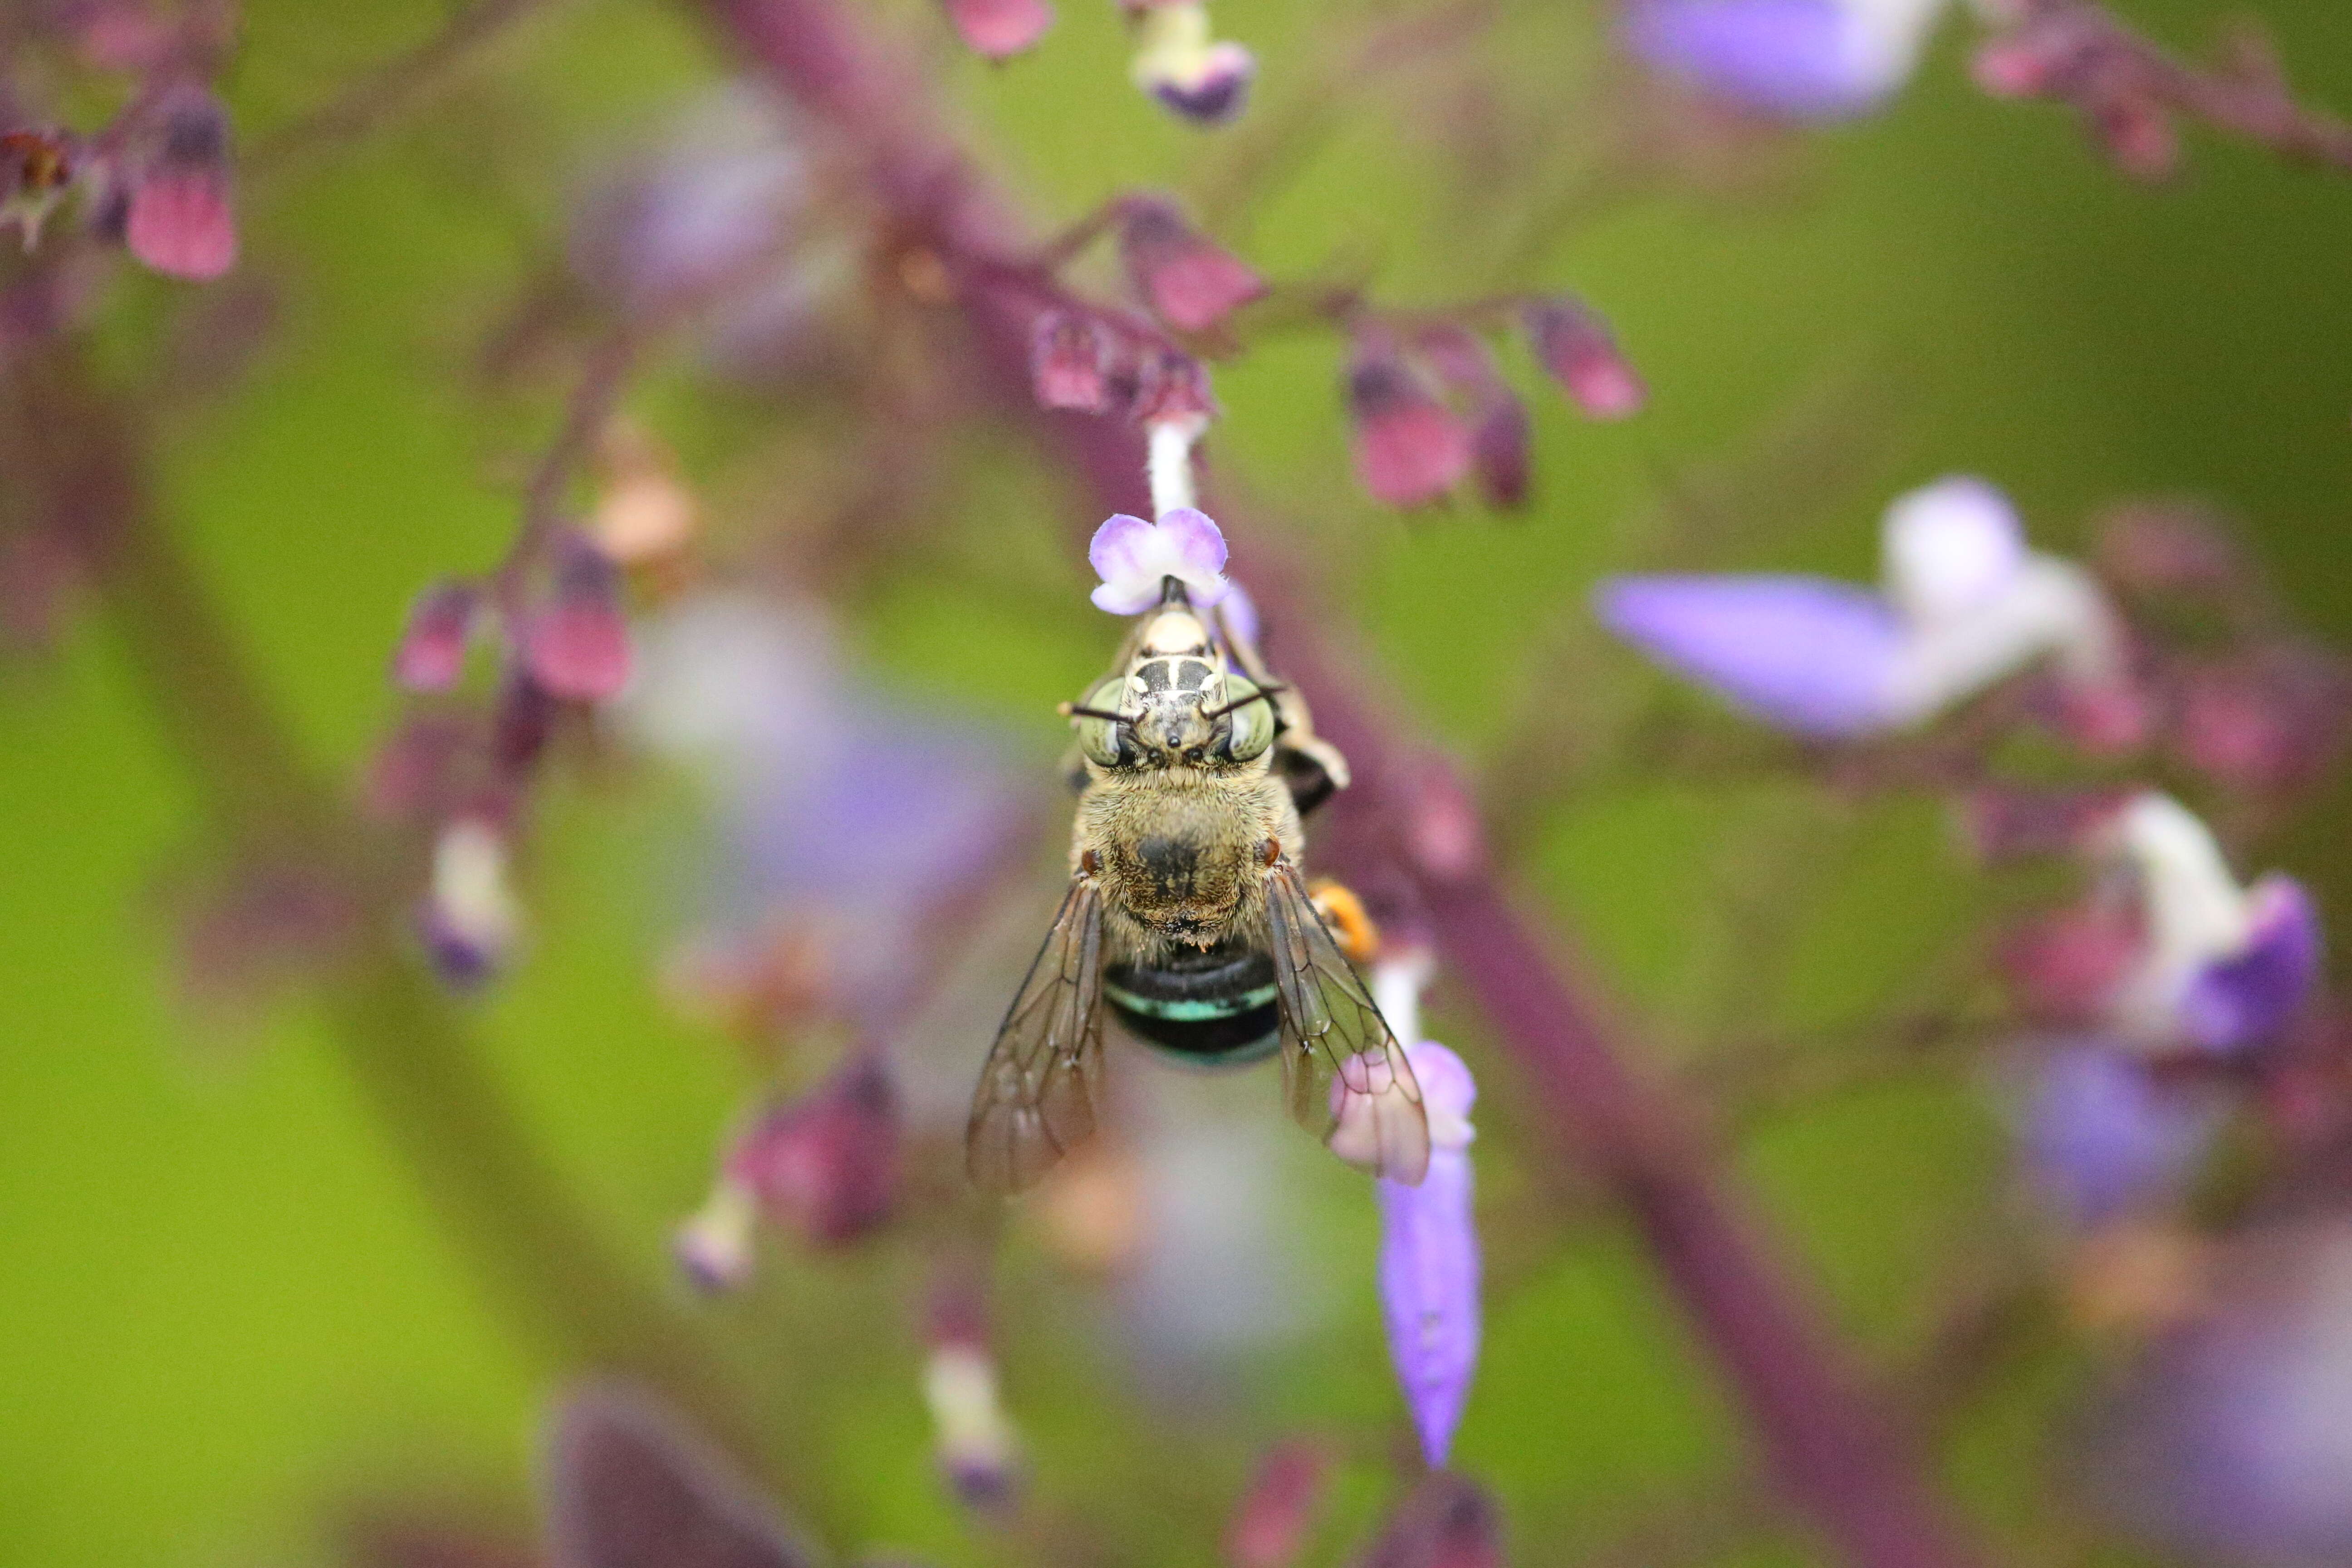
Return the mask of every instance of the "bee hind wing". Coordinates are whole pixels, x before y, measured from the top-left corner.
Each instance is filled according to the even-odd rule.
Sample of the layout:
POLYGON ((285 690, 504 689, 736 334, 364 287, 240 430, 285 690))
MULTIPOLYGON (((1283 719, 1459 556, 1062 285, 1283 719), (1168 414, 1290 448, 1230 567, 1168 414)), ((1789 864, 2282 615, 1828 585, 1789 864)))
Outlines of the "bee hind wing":
POLYGON ((1292 1116, 1346 1160, 1389 1179, 1417 1185, 1427 1170, 1430 1144, 1422 1093, 1404 1050, 1313 904, 1296 868, 1284 858, 1268 869, 1265 885, 1268 933, 1278 995, 1285 1095, 1292 1116))
POLYGON ((1004 1194, 1031 1185, 1094 1131, 1094 1100, 1101 1059, 1100 984, 1101 910, 1098 891, 1091 877, 1076 876, 999 1030, 975 1090, 966 1139, 966 1172, 977 1186, 1004 1194))

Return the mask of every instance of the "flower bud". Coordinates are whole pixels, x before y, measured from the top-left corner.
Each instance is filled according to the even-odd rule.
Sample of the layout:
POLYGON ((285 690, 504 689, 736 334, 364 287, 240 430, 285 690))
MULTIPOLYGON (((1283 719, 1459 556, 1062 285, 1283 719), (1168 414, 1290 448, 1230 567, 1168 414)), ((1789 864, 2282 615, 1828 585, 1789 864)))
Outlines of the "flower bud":
POLYGON ((929 1331, 931 1348, 924 1376, 924 1394, 933 1420, 937 1462, 959 1500, 971 1508, 992 1511, 1009 1505, 1018 1484, 1019 1442, 1002 1405, 996 1368, 980 1307, 959 1291, 943 1290, 933 1307, 929 1331))
POLYGON ((1225 122, 1240 114, 1256 70, 1251 51, 1237 43, 1213 40, 1206 6, 1198 0, 1162 0, 1138 7, 1138 47, 1130 68, 1134 82, 1172 112, 1203 126, 1225 122))
POLYGON ((447 984, 469 989, 485 982, 504 966, 518 939, 521 916, 509 882, 509 850, 499 827, 481 817, 467 816, 446 825, 435 844, 428 892, 420 913, 420 931, 434 966, 447 984))
POLYGON ((1095 414, 1106 412, 1111 405, 1109 377, 1118 346, 1110 334, 1097 320, 1084 314, 1055 310, 1040 315, 1032 332, 1031 368, 1034 394, 1040 407, 1095 414))
POLYGON ((1214 327, 1236 309, 1265 295, 1267 286, 1256 272, 1196 231, 1171 204, 1150 198, 1133 198, 1125 205, 1121 216, 1119 245, 1122 260, 1134 285, 1161 319, 1180 331, 1197 332, 1214 327))
POLYGON ((954 28, 966 46, 991 60, 1002 60, 1032 48, 1053 25, 1055 14, 1046 0, 943 0, 944 7, 954 28))
POLYGON ((552 696, 570 700, 602 701, 614 698, 626 684, 631 666, 630 642, 622 605, 619 574, 613 561, 585 538, 567 531, 555 542, 553 578, 546 601, 528 616, 523 638, 525 660, 534 679, 552 696))
POLYGON ((157 110, 157 146, 129 172, 130 187, 123 237, 131 252, 149 268, 170 276, 202 281, 226 274, 236 258, 237 238, 230 203, 229 134, 226 112, 210 92, 191 84, 170 89, 157 110))
POLYGON ((1471 436, 1473 463, 1480 494, 1488 505, 1498 510, 1516 510, 1524 505, 1528 496, 1531 435, 1530 422, 1525 408, 1517 397, 1507 394, 1490 403, 1479 413, 1471 436))
POLYGON ((1465 1479, 1441 1471, 1427 1476, 1391 1514, 1378 1540, 1360 1561, 1362 1568, 1502 1568, 1501 1521, 1496 1504, 1479 1487, 1465 1479))
POLYGON ((1213 418, 1219 409, 1210 388, 1207 369, 1200 361, 1176 352, 1163 350, 1146 354, 1138 366, 1136 389, 1129 416, 1137 424, 1147 426, 1164 422, 1205 422, 1213 418))
POLYGON ((1469 471, 1473 458, 1471 433, 1458 416, 1431 392, 1419 375, 1391 349, 1377 343, 1360 343, 1347 379, 1348 403, 1353 426, 1351 447, 1358 479, 1377 500, 1397 507, 1419 506, 1443 499, 1469 471))
POLYGON ((1529 304, 1524 315, 1524 326, 1536 358, 1587 417, 1612 422, 1640 413, 1647 400, 1645 383, 1619 349, 1605 321, 1577 301, 1557 298, 1529 304))
POLYGON ((413 692, 444 691, 455 685, 462 673, 465 658, 483 600, 478 585, 469 583, 447 580, 429 587, 415 599, 394 654, 393 671, 396 683, 413 692))
POLYGON ((709 1289, 738 1284, 749 1268, 751 1223, 755 1216, 792 1230, 814 1246, 839 1246, 866 1235, 887 1219, 895 1205, 901 1171, 898 1092, 886 1063, 870 1052, 856 1058, 808 1096, 763 1111, 730 1150, 709 1202, 678 1233, 676 1252, 692 1279, 709 1289))
POLYGON ((1305 1441, 1290 1439, 1265 1454, 1228 1525, 1224 1539, 1224 1556, 1229 1568, 1289 1568, 1305 1544, 1324 1496, 1330 1465, 1328 1455, 1319 1447, 1305 1441))

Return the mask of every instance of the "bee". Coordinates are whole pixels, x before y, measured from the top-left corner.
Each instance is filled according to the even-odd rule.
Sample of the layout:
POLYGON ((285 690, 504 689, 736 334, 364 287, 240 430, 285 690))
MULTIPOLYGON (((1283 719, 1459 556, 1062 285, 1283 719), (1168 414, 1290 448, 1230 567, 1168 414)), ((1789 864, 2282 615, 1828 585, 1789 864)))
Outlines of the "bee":
POLYGON ((1288 1110, 1343 1157, 1396 1181, 1420 1182, 1430 1149, 1421 1095, 1404 1052, 1310 896, 1299 867, 1306 848, 1298 805, 1347 783, 1344 758, 1313 735, 1302 701, 1269 675, 1256 651, 1224 616, 1204 617, 1171 577, 1160 605, 1138 620, 1109 674, 1065 711, 1076 728, 1078 799, 1070 853, 1071 880, 1055 921, 1007 1013, 982 1072, 967 1131, 967 1169, 977 1185, 1010 1192, 1029 1185, 1093 1132, 1103 1058, 1102 1010, 1107 1003, 1132 1036, 1162 1053, 1203 1067, 1241 1067, 1279 1054, 1288 1110))

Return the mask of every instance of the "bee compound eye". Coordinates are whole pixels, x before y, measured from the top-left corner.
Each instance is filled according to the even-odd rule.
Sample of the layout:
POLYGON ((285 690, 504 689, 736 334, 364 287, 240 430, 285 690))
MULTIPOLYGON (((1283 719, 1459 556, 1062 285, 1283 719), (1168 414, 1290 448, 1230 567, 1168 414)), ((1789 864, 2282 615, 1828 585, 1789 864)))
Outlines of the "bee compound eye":
MULTIPOLYGON (((1082 716, 1077 722, 1077 738, 1082 753, 1090 761, 1105 767, 1119 765, 1129 749, 1122 732, 1125 726, 1109 719, 1082 716)), ((1097 713, 1118 713, 1125 685, 1123 678, 1113 678, 1101 682, 1088 692, 1081 706, 1097 713)))
POLYGON ((1228 734, 1222 749, 1234 762, 1247 762, 1265 754, 1276 737, 1276 716, 1272 703, 1255 683, 1236 675, 1226 678, 1228 734))

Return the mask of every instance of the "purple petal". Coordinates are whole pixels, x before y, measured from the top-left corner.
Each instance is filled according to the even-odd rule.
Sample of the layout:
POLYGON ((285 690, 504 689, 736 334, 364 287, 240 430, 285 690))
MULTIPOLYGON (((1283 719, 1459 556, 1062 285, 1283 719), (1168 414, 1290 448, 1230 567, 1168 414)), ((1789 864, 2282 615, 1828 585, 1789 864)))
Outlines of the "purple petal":
POLYGON ((1607 579, 1595 591, 1595 611, 1609 629, 1655 660, 1715 690, 1762 721, 1804 735, 1853 738, 1888 723, 1887 683, 1903 647, 1903 627, 1883 601, 1867 591, 1832 580, 1797 576, 1661 576, 1607 579))
POLYGON ((2316 980, 2322 952, 2317 912, 2306 890, 2293 879, 2274 873, 2262 879, 2249 893, 2255 909, 2254 933, 2247 950, 2237 957, 2206 966, 2182 1002, 2182 1029, 2189 1038, 2209 1051, 2226 1052, 2258 1044, 2274 1036, 2294 1018, 2316 980))
POLYGON ((1089 544, 1088 561, 1106 585, 1136 576, 1149 568, 1153 535, 1151 522, 1129 514, 1114 514, 1097 528, 1089 544))
POLYGON ((1478 1351, 1480 1258, 1472 1211, 1473 1173, 1466 1150, 1434 1150, 1426 1176, 1417 1187, 1384 1180, 1377 1184, 1382 1220, 1380 1279, 1391 1357, 1429 1463, 1443 1466, 1465 1405, 1478 1351))
POLYGON ((1181 574, 1188 581, 1213 578, 1223 572, 1227 559, 1227 546, 1216 523, 1199 510, 1188 507, 1173 509, 1161 516, 1158 525, 1181 567, 1181 574))
POLYGON ((2177 1087, 2158 1084, 2137 1058, 2105 1045, 2079 1044, 2057 1049, 2041 1065, 2021 1129, 2027 1173, 2035 1189, 2069 1222, 2091 1226, 2168 1194, 2184 1183, 2202 1155, 2219 1120, 2211 1102, 2177 1087))
POLYGON ((1137 577, 1117 583, 1106 582, 1090 593, 1090 601, 1102 610, 1116 615, 1125 616, 1140 614, 1160 601, 1161 590, 1160 580, 1137 577))
POLYGON ((1637 0, 1625 19, 1625 37, 1632 51, 1660 73, 1686 79, 1707 92, 1751 110, 1799 120, 1837 120, 1856 116, 1874 107, 1885 97, 1885 82, 1872 73, 1853 47, 1853 25, 1843 6, 1833 0, 1637 0))

